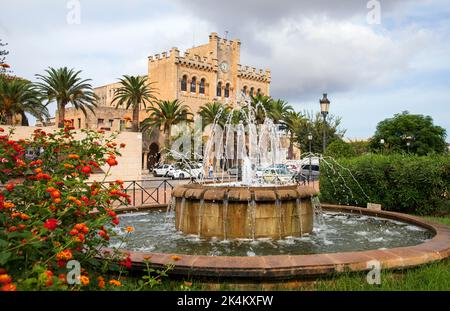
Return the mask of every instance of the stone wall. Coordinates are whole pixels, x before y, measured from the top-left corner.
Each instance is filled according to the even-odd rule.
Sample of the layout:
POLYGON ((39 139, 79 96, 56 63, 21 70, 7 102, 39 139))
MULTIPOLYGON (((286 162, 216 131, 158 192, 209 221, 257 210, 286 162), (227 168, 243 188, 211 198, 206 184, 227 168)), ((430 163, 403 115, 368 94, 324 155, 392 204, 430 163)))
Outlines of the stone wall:
MULTIPOLYGON (((107 181, 120 179, 125 180, 137 180, 141 179, 142 171, 142 134, 133 132, 121 132, 115 141, 119 144, 124 142, 127 146, 122 151, 122 156, 117 157, 118 165, 111 168, 110 175, 106 179, 107 181)), ((17 126, 13 135, 12 138, 16 140, 19 139, 28 139, 38 127, 31 127, 17 126)), ((90 182, 95 180, 99 181, 103 180, 104 176, 103 174, 91 174, 90 182)), ((54 127, 41 127, 39 128, 47 132, 52 132, 58 129, 54 127)), ((75 138, 81 138, 84 134, 78 131, 75 138)), ((1 126, 5 129, 5 133, 9 131, 10 126, 1 126)), ((108 169, 108 167, 107 165, 101 168, 105 173, 108 169)), ((104 135, 111 135, 108 132, 104 135)))

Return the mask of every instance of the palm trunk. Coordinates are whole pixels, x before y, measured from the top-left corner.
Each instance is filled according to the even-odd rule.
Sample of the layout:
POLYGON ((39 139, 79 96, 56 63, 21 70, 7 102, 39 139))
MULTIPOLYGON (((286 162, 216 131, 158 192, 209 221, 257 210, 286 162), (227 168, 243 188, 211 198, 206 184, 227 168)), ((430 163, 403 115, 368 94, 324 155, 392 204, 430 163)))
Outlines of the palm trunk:
POLYGON ((166 144, 167 150, 170 150, 171 148, 171 126, 169 126, 167 127, 167 131, 166 144))
POLYGON ((10 112, 6 112, 5 117, 6 125, 14 125, 13 122, 13 114, 10 112))
POLYGON ((65 112, 65 103, 61 103, 58 108, 58 128, 64 128, 65 112))
POLYGON ((289 159, 293 159, 293 142, 294 136, 291 132, 290 139, 290 140, 288 152, 288 157, 289 159))
POLYGON ((140 107, 139 103, 133 106, 132 121, 132 131, 135 132, 139 132, 139 113, 140 107))

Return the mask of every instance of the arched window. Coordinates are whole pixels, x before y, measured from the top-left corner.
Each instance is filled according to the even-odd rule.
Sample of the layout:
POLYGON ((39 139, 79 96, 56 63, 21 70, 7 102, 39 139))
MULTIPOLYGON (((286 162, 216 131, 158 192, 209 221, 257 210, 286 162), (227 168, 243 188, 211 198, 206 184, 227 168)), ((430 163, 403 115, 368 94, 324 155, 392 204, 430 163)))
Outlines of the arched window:
POLYGON ((222 95, 222 82, 218 82, 216 92, 216 96, 221 97, 222 95))
POLYGON ((260 95, 261 94, 261 90, 259 87, 257 90, 257 95, 260 95))
POLYGON ((193 77, 190 84, 190 92, 192 93, 196 93, 196 77, 193 77))
POLYGON ((200 81, 199 88, 199 93, 201 94, 205 94, 205 80, 203 77, 200 81))
POLYGON ((254 87, 251 87, 250 90, 250 95, 253 96, 254 96, 254 87))
POLYGON ((247 95, 247 86, 244 86, 242 90, 242 93, 245 95, 247 95))
POLYGON ((187 91, 187 75, 183 75, 181 82, 181 91, 187 91))
POLYGON ((229 83, 226 83, 224 91, 224 97, 227 98, 229 97, 230 85, 229 83))

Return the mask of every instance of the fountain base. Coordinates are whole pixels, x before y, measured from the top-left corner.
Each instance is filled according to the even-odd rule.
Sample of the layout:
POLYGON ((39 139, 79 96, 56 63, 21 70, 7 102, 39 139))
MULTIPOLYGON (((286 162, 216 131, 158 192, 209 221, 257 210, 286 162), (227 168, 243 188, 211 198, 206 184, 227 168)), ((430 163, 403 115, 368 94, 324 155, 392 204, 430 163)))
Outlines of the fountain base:
POLYGON ((262 238, 283 238, 289 236, 301 236, 311 232, 313 228, 313 218, 314 214, 310 198, 318 192, 312 188, 293 185, 264 187, 233 187, 228 185, 212 184, 189 184, 180 186, 174 189, 173 196, 175 211, 175 225, 178 230, 186 234, 193 234, 208 238, 228 239, 245 238, 249 239, 262 238))

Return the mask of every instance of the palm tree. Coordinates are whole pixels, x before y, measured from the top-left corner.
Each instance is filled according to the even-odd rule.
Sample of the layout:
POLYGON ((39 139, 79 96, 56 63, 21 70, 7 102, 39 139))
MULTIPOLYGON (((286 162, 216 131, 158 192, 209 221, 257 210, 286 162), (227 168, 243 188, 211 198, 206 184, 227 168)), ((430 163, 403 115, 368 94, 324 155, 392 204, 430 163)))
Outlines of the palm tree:
POLYGON ((216 119, 216 117, 218 118, 217 122, 222 128, 224 127, 227 120, 228 115, 229 111, 229 107, 224 105, 219 102, 214 102, 212 103, 208 103, 199 108, 199 112, 198 112, 202 118, 202 129, 203 129, 208 125, 213 124, 216 119), (217 116, 220 112, 220 116, 218 117, 217 116))
POLYGON ((303 115, 299 112, 296 112, 292 110, 287 112, 283 120, 289 131, 290 135, 290 139, 288 151, 288 158, 292 158, 293 156, 294 140, 301 127, 305 124, 306 120, 303 115))
POLYGON ((156 128, 159 129, 163 126, 163 131, 166 136, 166 145, 169 149, 171 145, 171 130, 173 125, 176 125, 186 121, 186 122, 190 122, 187 116, 192 116, 192 112, 189 112, 189 107, 185 105, 177 99, 172 101, 156 101, 154 106, 149 107, 146 111, 151 114, 141 122, 142 131, 151 131, 156 128))
POLYGON ((268 116, 271 110, 273 99, 269 96, 258 93, 254 96, 251 96, 251 104, 254 109, 255 109, 256 113, 255 112, 255 117, 257 124, 261 124, 263 123, 266 116, 268 116))
POLYGON ((282 100, 278 99, 271 102, 270 110, 268 112, 269 117, 273 120, 275 124, 286 123, 284 122, 289 113, 294 111, 292 107, 286 102, 282 100))
POLYGON ((139 114, 141 103, 146 109, 146 103, 157 99, 153 94, 154 90, 155 89, 151 87, 151 83, 148 83, 146 76, 132 76, 124 75, 122 79, 118 79, 120 80, 121 87, 115 90, 113 99, 112 103, 116 102, 116 109, 125 106, 125 109, 132 107, 133 111, 132 116, 132 131, 137 132, 139 131, 139 114))
POLYGON ((65 111, 66 106, 69 104, 73 105, 76 110, 80 109, 86 117, 87 109, 93 112, 96 105, 97 96, 94 93, 92 86, 88 83, 90 79, 83 79, 79 76, 82 71, 76 71, 73 69, 69 69, 66 67, 55 69, 51 67, 45 71, 47 75, 36 75, 38 79, 42 81, 37 83, 36 84, 41 93, 47 98, 48 102, 55 100, 57 104, 58 116, 58 127, 64 127, 65 111))
POLYGON ((28 125, 28 120, 25 113, 28 113, 42 122, 44 118, 49 118, 49 113, 47 107, 42 102, 40 94, 32 83, 26 80, 13 77, 0 76, 0 114, 5 117, 5 123, 8 125, 14 125, 13 117, 19 113, 22 117, 22 125, 28 125))

